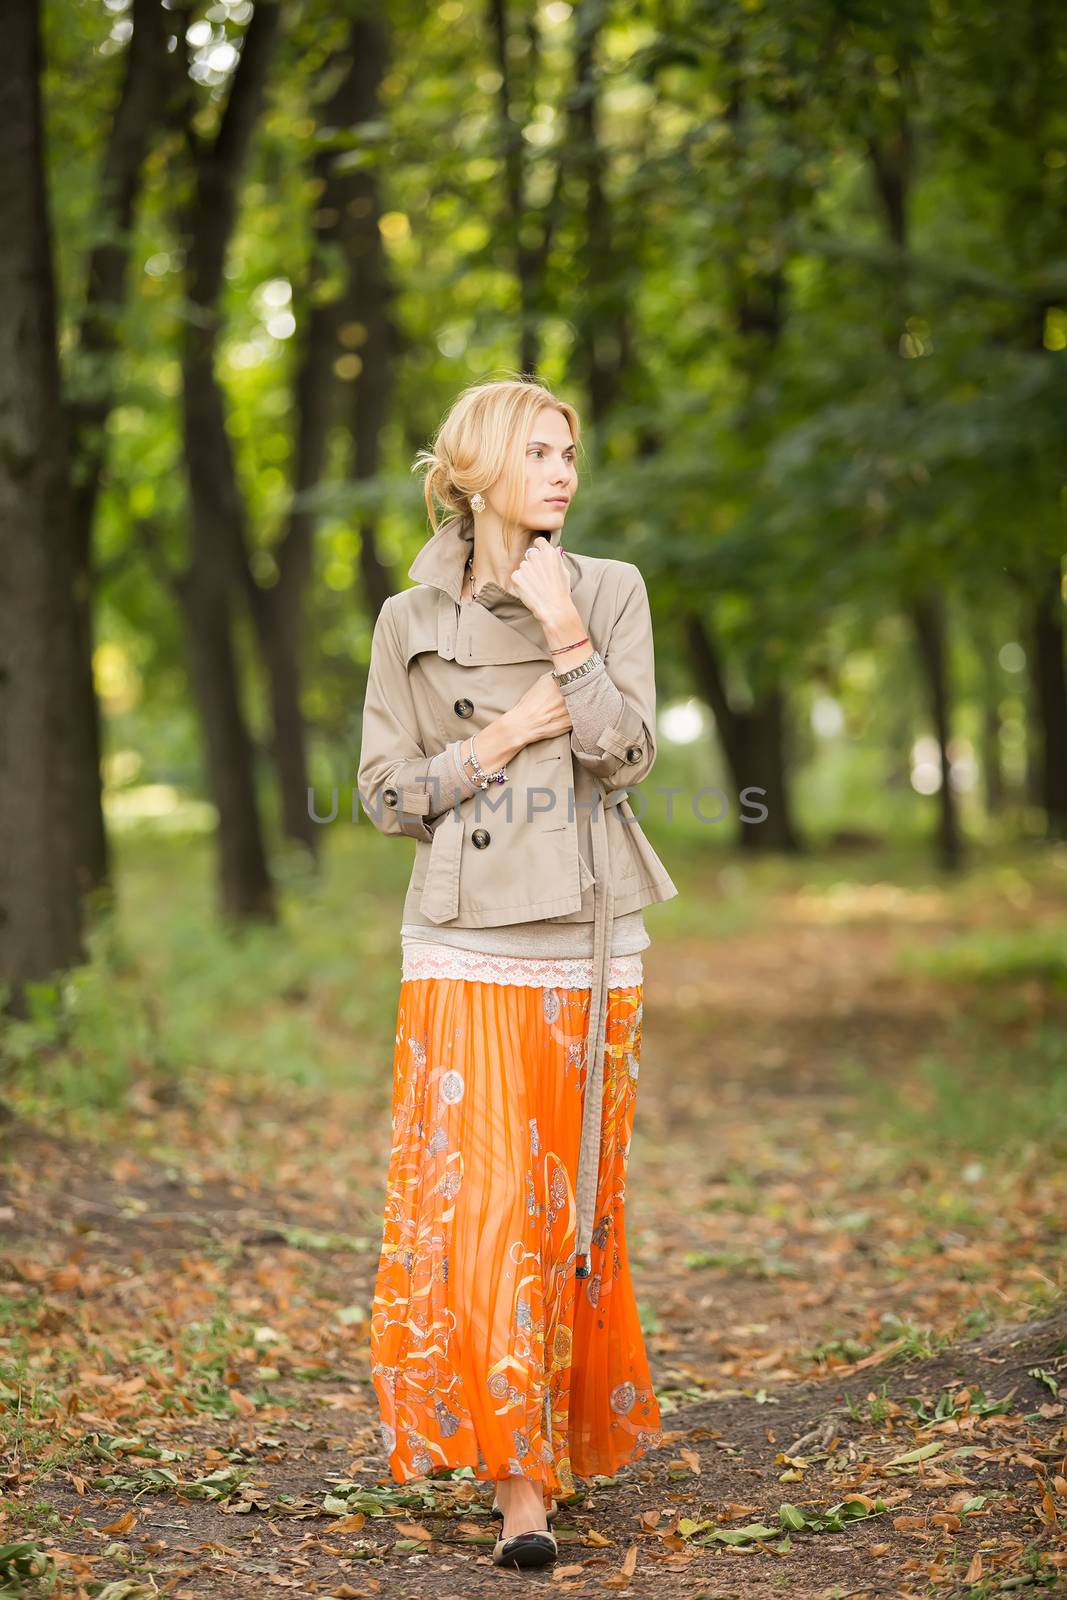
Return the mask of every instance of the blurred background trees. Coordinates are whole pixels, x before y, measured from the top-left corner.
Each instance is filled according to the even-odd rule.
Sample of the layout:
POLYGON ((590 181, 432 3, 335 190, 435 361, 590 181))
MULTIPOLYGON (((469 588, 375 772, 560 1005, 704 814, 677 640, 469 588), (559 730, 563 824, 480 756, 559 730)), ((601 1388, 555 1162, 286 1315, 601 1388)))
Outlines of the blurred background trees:
POLYGON ((894 836, 956 870, 995 841, 1067 838, 1067 682, 1064 669, 1064 350, 1067 345, 1067 16, 1054 0, 1024 0, 1014 9, 944 0, 856 7, 829 0, 612 4, 602 0, 442 0, 436 6, 264 0, 30 0, 7 15, 0 255, 0 513, 5 556, 0 635, 1 983, 16 1009, 24 986, 78 960, 85 926, 116 893, 109 839, 132 827, 207 830, 213 840, 218 907, 233 922, 276 917, 280 863, 318 860, 329 815, 348 825, 372 621, 428 532, 409 460, 466 382, 511 370, 538 372, 579 406, 587 430, 567 544, 640 564, 654 604, 664 757, 645 807, 656 832, 655 784, 722 788, 724 823, 698 829, 700 849, 790 853, 894 836), (766 821, 743 822, 743 788, 762 789, 766 821))

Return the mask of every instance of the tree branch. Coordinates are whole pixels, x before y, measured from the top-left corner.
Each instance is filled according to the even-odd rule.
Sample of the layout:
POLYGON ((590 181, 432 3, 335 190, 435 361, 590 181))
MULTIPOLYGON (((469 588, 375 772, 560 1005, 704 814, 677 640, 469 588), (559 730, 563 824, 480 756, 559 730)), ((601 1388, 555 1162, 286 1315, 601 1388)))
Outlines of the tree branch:
POLYGON ((197 227, 190 228, 192 257, 191 297, 198 306, 213 306, 221 289, 225 257, 236 217, 240 180, 250 140, 261 111, 279 19, 278 5, 259 0, 246 32, 218 134, 209 150, 200 150, 197 165, 197 227))
POLYGON ((80 538, 83 547, 88 542, 105 452, 104 430, 114 395, 110 359, 116 350, 130 257, 130 235, 141 185, 141 173, 153 133, 160 123, 168 75, 167 35, 172 22, 158 0, 133 0, 134 29, 127 52, 124 79, 105 149, 98 202, 99 238, 88 258, 86 292, 76 329, 74 345, 77 377, 66 407, 71 427, 80 538))

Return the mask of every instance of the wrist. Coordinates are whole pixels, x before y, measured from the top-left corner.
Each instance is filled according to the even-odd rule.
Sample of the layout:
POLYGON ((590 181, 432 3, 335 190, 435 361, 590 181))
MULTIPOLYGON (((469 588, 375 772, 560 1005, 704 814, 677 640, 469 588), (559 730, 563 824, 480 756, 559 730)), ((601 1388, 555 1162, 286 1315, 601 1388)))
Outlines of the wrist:
POLYGON ((501 761, 505 762, 513 758, 524 748, 528 741, 513 708, 511 708, 497 719, 495 725, 501 751, 501 761))
MULTIPOLYGON (((506 712, 475 734, 475 752, 483 768, 488 771, 504 766, 524 747, 526 741, 522 736, 511 712, 506 712)), ((462 747, 463 756, 470 750, 469 738, 462 747)))
MULTIPOLYGON (((573 643, 584 636, 587 631, 577 610, 572 604, 542 621, 542 628, 549 650, 573 643)), ((570 656, 569 650, 565 655, 570 656)))

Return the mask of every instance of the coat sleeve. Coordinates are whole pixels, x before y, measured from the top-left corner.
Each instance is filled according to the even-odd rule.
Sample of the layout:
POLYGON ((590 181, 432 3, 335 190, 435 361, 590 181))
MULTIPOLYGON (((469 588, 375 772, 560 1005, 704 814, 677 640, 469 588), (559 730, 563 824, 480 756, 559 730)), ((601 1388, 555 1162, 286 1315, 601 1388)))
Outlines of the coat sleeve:
POLYGON ((597 777, 614 786, 633 786, 649 774, 656 756, 656 697, 652 622, 646 587, 640 571, 633 563, 624 563, 630 579, 623 587, 622 603, 603 651, 604 671, 615 693, 611 696, 599 670, 560 687, 566 700, 575 702, 570 743, 574 759, 597 777), (606 718, 594 735, 585 712, 595 709, 606 718))
POLYGON ((435 827, 457 800, 469 796, 477 788, 458 759, 462 740, 453 741, 432 757, 424 751, 407 669, 389 598, 384 602, 373 629, 367 687, 364 703, 357 790, 366 813, 381 833, 431 841, 435 827))

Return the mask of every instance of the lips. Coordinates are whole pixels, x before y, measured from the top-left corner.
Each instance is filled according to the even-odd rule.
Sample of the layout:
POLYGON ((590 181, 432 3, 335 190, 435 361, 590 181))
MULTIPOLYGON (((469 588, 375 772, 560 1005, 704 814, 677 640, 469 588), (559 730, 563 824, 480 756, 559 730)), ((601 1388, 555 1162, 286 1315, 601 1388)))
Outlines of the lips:
POLYGON ((546 500, 547 504, 561 505, 565 505, 569 503, 568 497, 551 497, 546 500))

